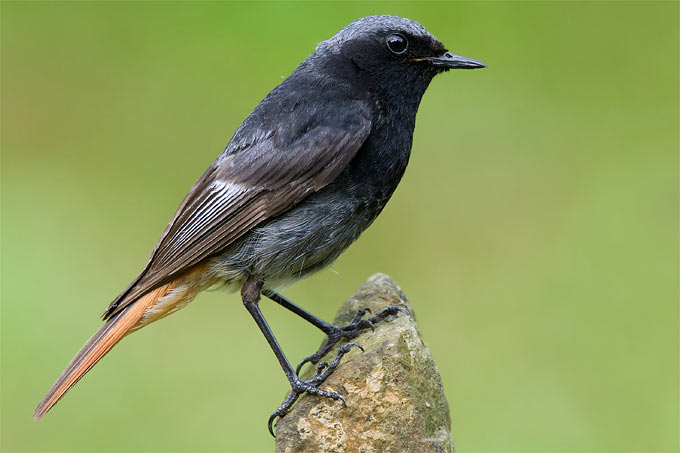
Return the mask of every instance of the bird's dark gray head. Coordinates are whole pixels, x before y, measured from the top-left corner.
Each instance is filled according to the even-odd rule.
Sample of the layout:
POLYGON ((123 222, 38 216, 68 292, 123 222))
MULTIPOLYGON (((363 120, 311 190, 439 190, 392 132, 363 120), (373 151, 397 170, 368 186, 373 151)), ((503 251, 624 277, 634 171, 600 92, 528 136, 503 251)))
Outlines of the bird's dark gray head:
POLYGON ((380 15, 360 18, 346 26, 329 39, 320 43, 310 58, 317 68, 324 67, 329 74, 335 77, 350 78, 364 82, 368 87, 379 91, 392 90, 400 86, 421 96, 434 76, 450 69, 469 69, 486 67, 483 63, 456 55, 448 51, 439 39, 434 36, 418 23, 409 19, 395 16, 380 15))

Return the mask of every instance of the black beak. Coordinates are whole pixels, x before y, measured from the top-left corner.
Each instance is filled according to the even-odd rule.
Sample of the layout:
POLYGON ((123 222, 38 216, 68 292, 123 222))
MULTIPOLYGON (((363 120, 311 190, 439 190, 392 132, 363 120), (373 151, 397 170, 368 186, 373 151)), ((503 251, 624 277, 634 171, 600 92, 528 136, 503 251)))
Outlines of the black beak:
POLYGON ((447 69, 467 69, 486 68, 485 64, 479 61, 457 55, 447 51, 443 55, 436 57, 429 57, 417 59, 419 61, 426 61, 433 65, 447 69))

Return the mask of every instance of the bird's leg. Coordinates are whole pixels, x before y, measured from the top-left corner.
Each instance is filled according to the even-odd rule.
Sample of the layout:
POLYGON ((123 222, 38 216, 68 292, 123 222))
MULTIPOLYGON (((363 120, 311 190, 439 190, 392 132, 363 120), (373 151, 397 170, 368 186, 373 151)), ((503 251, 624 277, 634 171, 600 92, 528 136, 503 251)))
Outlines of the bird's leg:
POLYGON ((315 364, 337 343, 342 339, 352 339, 359 335, 362 331, 368 328, 374 330, 374 324, 392 315, 396 315, 399 312, 409 315, 408 311, 402 307, 396 306, 391 306, 383 310, 371 318, 363 319, 363 315, 371 311, 367 308, 363 308, 358 311, 351 323, 345 326, 336 326, 318 318, 292 302, 288 299, 274 291, 267 289, 261 292, 263 295, 306 320, 327 334, 327 341, 313 354, 303 359, 297 366, 295 371, 298 375, 303 365, 308 362, 315 364))
POLYGON ((319 387, 338 366, 343 355, 347 353, 354 345, 363 350, 357 343, 348 343, 341 348, 330 364, 325 362, 319 363, 316 375, 310 380, 301 380, 293 369, 278 343, 258 306, 263 282, 261 278, 251 276, 246 281, 241 289, 242 301, 262 332, 278 360, 291 386, 291 392, 284 401, 269 418, 268 423, 269 432, 274 436, 273 423, 276 419, 284 416, 303 392, 342 401, 343 405, 346 405, 344 398, 338 393, 323 390, 319 387))

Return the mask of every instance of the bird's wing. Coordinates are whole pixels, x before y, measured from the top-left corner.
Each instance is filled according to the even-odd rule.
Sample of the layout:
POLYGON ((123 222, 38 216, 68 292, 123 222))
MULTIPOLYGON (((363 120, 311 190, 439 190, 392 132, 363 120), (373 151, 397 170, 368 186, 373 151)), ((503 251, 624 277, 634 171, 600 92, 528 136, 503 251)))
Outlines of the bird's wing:
POLYGON ((155 247, 144 270, 110 305, 104 315, 104 319, 109 319, 138 298, 172 279, 209 256, 217 254, 255 226, 288 210, 312 193, 325 187, 341 173, 362 146, 371 129, 370 110, 365 102, 354 100, 341 105, 333 102, 333 107, 306 108, 304 112, 292 110, 281 116, 275 127, 265 130, 254 123, 262 119, 252 114, 238 130, 225 150, 196 183, 183 201, 155 247))

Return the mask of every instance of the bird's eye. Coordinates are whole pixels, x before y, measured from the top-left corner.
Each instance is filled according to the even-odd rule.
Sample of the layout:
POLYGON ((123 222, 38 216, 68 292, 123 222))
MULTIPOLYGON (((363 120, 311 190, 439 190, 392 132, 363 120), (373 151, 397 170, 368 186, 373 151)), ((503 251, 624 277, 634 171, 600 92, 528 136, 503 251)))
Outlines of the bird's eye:
POLYGON ((397 54, 401 54, 405 52, 408 46, 408 41, 403 35, 399 34, 392 34, 387 37, 386 42, 388 47, 393 53, 397 54))

